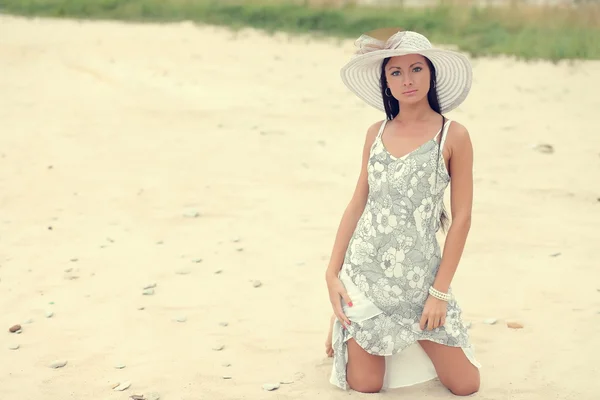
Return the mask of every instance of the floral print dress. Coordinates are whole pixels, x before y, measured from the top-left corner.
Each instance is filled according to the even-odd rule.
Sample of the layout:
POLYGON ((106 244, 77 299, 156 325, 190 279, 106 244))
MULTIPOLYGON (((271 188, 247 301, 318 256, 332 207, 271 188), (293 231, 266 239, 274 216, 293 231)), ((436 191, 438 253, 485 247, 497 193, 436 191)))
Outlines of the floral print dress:
POLYGON ((395 158, 385 147, 381 138, 387 119, 382 125, 370 150, 368 165, 369 194, 366 205, 351 239, 339 275, 353 303, 353 308, 343 304, 344 311, 352 323, 345 330, 337 319, 334 324, 332 344, 335 352, 330 383, 347 390, 346 365, 348 359, 346 343, 351 337, 370 354, 386 357, 386 370, 383 388, 401 387, 423 382, 436 377, 435 368, 417 341, 430 340, 441 344, 463 348, 469 360, 479 368, 469 341, 467 329, 461 318, 461 310, 454 296, 448 303, 445 325, 431 331, 421 330, 419 324, 429 287, 433 284, 441 259, 441 250, 435 234, 439 231, 444 193, 450 181, 442 153, 450 121, 446 121, 436 136, 404 156, 395 158))

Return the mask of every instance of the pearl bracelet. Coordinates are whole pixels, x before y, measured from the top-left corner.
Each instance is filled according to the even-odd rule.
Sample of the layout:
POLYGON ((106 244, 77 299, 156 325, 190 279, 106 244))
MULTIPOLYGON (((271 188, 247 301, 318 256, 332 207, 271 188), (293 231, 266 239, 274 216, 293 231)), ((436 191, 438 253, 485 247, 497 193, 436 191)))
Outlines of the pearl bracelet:
POLYGON ((440 300, 448 302, 451 298, 451 295, 439 291, 432 286, 429 289, 429 294, 434 297, 440 300))

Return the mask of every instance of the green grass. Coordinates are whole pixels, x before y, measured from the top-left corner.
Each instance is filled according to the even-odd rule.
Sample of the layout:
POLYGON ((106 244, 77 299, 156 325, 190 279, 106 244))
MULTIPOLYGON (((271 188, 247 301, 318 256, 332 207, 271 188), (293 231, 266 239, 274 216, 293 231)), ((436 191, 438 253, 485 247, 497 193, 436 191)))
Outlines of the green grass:
POLYGON ((38 16, 156 22, 168 22, 189 20, 200 23, 228 26, 233 28, 254 27, 270 32, 306 33, 344 38, 356 38, 362 33, 379 27, 398 26, 423 33, 434 42, 452 44, 476 57, 486 55, 512 55, 522 59, 544 59, 556 61, 566 59, 600 59, 600 1, 590 5, 573 8, 532 7, 520 5, 514 0, 510 6, 479 8, 470 5, 467 0, 428 8, 377 8, 348 5, 310 5, 310 1, 259 0, 255 1, 213 0, 0 0, 0 12, 26 16, 38 16))

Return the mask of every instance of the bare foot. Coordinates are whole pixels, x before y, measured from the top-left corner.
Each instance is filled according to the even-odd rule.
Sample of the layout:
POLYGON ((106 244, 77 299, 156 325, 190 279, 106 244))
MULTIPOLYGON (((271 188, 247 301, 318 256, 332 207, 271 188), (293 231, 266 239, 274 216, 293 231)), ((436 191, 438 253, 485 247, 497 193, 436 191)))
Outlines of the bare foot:
POLYGON ((332 315, 330 319, 329 330, 327 338, 325 344, 326 353, 328 357, 333 357, 332 338, 332 334, 333 326, 335 319, 335 315, 332 315))

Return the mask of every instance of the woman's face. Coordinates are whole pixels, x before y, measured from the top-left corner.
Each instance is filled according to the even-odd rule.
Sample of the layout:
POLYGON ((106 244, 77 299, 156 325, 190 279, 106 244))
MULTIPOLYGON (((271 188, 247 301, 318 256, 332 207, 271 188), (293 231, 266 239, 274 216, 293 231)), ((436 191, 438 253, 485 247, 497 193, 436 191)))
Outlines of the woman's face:
POLYGON ((401 103, 415 104, 427 97, 430 87, 430 70, 424 56, 416 54, 412 54, 402 56, 392 57, 387 64, 385 68, 385 75, 388 86, 393 96, 401 103))

